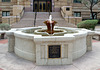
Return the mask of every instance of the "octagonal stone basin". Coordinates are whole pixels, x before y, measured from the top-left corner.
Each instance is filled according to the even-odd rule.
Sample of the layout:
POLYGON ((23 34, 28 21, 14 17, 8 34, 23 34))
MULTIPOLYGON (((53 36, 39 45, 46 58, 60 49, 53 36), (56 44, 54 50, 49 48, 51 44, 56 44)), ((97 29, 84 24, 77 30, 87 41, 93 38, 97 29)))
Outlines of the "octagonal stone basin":
POLYGON ((89 30, 83 29, 74 28, 62 27, 57 27, 56 25, 55 29, 61 30, 61 32, 57 34, 56 33, 52 36, 50 36, 44 32, 45 33, 37 33, 40 32, 38 31, 43 32, 39 30, 43 30, 45 31, 46 26, 41 26, 39 27, 35 27, 23 28, 13 29, 9 31, 6 33, 8 37, 9 41, 9 49, 8 47, 9 52, 13 52, 20 57, 22 57, 22 58, 36 62, 37 65, 59 65, 72 64, 73 60, 74 60, 82 56, 87 52, 85 51, 92 50, 92 47, 91 42, 92 36, 94 33, 94 32, 89 30), (60 56, 61 54, 60 58, 49 58, 49 45, 54 45, 52 46, 59 45, 61 47, 60 56))
POLYGON ((69 29, 62 28, 56 27, 54 29, 54 34, 49 34, 46 32, 47 28, 42 26, 43 27, 39 26, 41 27, 35 29, 31 29, 23 30, 22 32, 30 34, 38 35, 47 36, 52 36, 50 35, 55 36, 64 36, 64 34, 68 34, 77 33, 77 31, 69 29))

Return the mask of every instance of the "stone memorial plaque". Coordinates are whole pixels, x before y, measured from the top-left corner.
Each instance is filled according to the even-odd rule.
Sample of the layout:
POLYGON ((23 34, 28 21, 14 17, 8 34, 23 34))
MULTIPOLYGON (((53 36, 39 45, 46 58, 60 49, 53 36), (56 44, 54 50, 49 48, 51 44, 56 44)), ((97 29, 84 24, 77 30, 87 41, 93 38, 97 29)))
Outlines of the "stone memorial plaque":
POLYGON ((49 56, 47 57, 52 58, 60 58, 61 56, 61 45, 49 45, 48 48, 48 54, 49 56))

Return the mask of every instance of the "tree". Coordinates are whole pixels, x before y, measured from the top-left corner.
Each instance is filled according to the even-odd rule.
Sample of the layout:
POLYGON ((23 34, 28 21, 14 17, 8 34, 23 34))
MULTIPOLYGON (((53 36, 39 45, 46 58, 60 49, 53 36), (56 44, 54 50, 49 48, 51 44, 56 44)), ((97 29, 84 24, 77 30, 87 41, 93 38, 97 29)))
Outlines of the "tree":
POLYGON ((100 13, 100 9, 98 7, 98 12, 94 13, 93 9, 94 7, 99 5, 100 4, 100 0, 78 0, 81 1, 90 11, 90 12, 92 19, 95 19, 95 16, 100 13))

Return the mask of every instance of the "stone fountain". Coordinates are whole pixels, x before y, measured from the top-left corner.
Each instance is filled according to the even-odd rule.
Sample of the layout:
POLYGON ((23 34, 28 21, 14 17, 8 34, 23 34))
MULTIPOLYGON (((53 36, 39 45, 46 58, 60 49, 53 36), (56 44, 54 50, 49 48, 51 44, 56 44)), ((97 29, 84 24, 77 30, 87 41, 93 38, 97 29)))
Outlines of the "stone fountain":
POLYGON ((50 19, 44 22, 47 26, 48 27, 44 26, 34 27, 21 28, 13 29, 9 31, 6 33, 8 37, 8 50, 9 52, 13 52, 20 57, 31 61, 36 62, 37 65, 61 65, 72 64, 74 60, 84 55, 87 51, 91 51, 92 49, 92 36, 94 33, 95 32, 85 29, 73 28, 65 27, 61 27, 55 26, 54 28, 54 26, 57 22, 53 20, 52 21, 52 16, 49 17, 50 19))
POLYGON ((47 20, 43 23, 46 25, 46 29, 44 26, 44 29, 38 29, 34 31, 34 34, 36 34, 44 36, 60 36, 65 34, 66 32, 67 34, 67 30, 58 28, 54 28, 55 24, 57 24, 57 22, 53 20, 52 19, 52 15, 50 15, 48 20, 47 20))
POLYGON ((57 22, 53 20, 52 19, 52 15, 50 15, 49 20, 45 21, 44 23, 46 24, 47 28, 46 32, 49 34, 53 34, 54 32, 54 27, 57 22))

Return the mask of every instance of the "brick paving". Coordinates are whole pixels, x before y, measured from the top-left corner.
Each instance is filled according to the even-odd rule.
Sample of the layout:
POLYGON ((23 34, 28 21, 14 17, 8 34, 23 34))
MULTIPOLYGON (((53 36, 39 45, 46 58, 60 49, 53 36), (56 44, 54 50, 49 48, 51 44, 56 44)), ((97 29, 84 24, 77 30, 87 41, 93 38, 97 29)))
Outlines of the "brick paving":
POLYGON ((2 69, 0 68, 0 70, 4 70, 2 69))
POLYGON ((100 69, 98 69, 96 70, 100 70, 100 69))
POLYGON ((6 39, 4 40, 0 40, 0 44, 4 44, 8 43, 8 40, 6 39))
POLYGON ((94 40, 91 42, 100 42, 100 41, 94 40))

